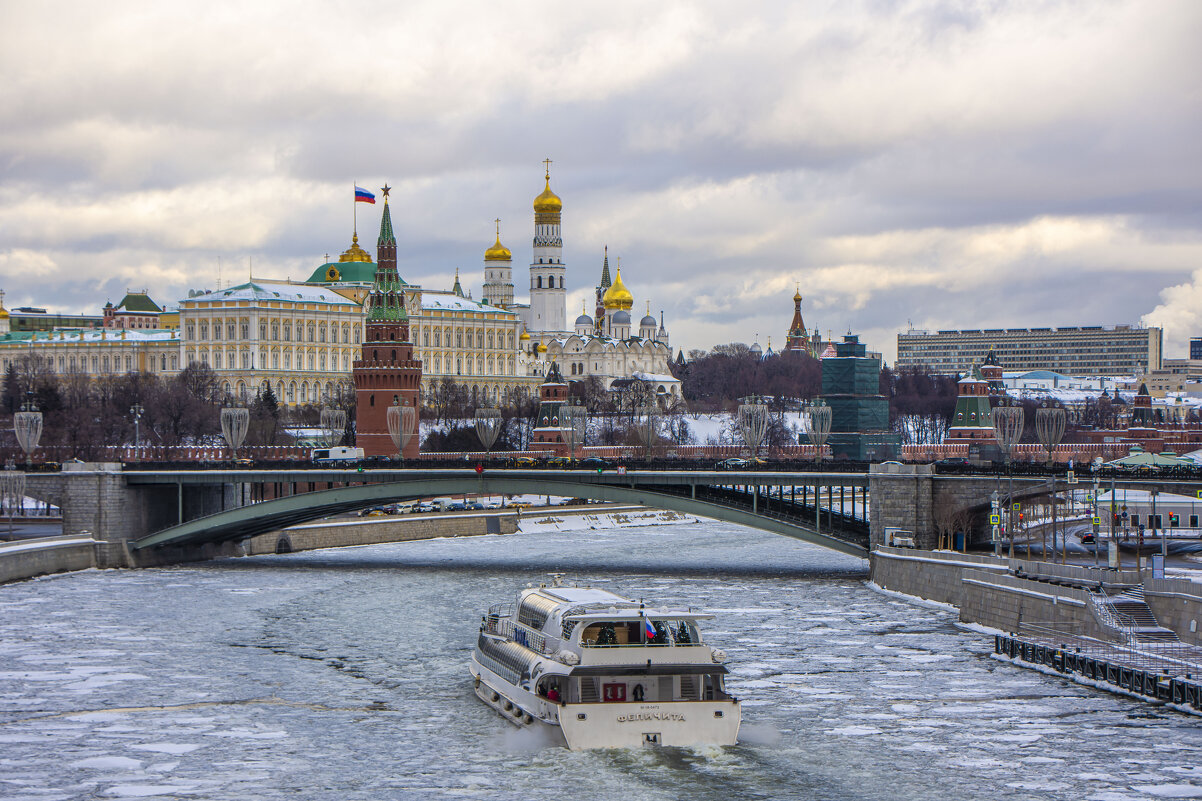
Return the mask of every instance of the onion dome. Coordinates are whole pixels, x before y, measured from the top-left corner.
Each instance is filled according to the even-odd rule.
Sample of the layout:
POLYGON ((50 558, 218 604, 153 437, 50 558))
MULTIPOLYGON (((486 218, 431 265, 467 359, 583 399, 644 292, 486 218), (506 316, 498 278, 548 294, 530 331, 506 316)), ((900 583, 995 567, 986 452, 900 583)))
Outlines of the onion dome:
POLYGON ((619 310, 612 315, 612 324, 616 326, 625 325, 629 325, 631 321, 631 318, 628 312, 624 310, 619 310))
POLYGON ((795 292, 795 294, 793 297, 793 301, 796 303, 800 302, 803 299, 800 293, 799 286, 795 292))
MULTIPOLYGON (((621 279, 620 264, 618 264, 613 283, 605 293, 603 297, 604 308, 608 310, 616 309, 629 310, 633 305, 633 295, 625 286, 621 279)), ((626 319, 629 321, 629 314, 626 319)))
POLYGON ((502 244, 499 239, 499 225, 500 221, 498 218, 496 222, 497 226, 496 240, 493 246, 486 250, 484 257, 485 261, 510 261, 512 257, 511 251, 502 244))
POLYGON ((528 332, 524 328, 520 335, 519 340, 524 342, 530 340, 531 338, 528 332))
POLYGON ((0 305, 0 319, 8 319, 10 316, 9 312, 0 305))
POLYGON ((536 197, 533 203, 533 210, 537 213, 560 213, 562 209, 562 200, 549 188, 549 171, 546 176, 546 182, 544 191, 536 197))
POLYGON ((757 340, 749 347, 749 352, 754 355, 759 355, 762 353, 762 349, 757 340))
POLYGON ((575 320, 575 326, 587 326, 591 327, 593 324, 593 319, 588 315, 583 313, 575 320))
POLYGON ((499 235, 495 244, 486 251, 484 257, 486 261, 510 261, 512 257, 511 251, 499 242, 499 235))
POLYGON ((546 345, 540 342, 537 347, 537 351, 540 355, 546 353, 548 349, 546 345))

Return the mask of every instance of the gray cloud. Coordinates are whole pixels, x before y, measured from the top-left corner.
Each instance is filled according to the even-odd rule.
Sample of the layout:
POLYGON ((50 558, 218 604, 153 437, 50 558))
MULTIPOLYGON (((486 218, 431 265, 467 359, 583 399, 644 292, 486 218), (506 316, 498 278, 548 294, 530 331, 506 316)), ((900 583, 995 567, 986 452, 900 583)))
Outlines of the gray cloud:
MULTIPOLYGON (((7 102, 0 104, 0 276, 9 301, 90 311, 134 285, 170 300, 195 287, 242 276, 253 259, 255 275, 299 278, 350 243, 350 186, 392 183, 403 275, 427 286, 448 286, 457 267, 479 295, 481 259, 498 216, 521 282, 532 230, 530 201, 541 189, 540 159, 555 158, 553 185, 565 202, 564 233, 575 307, 598 276, 603 245, 619 256, 638 304, 666 310, 674 343, 688 348, 760 336, 782 342, 795 280, 802 283, 808 323, 839 332, 852 326, 888 355, 908 320, 927 327, 1095 324, 1163 320, 1171 354, 1202 326, 1188 301, 1202 284, 1202 92, 1198 86, 1202 7, 1188 1, 1048 2, 1031 4, 957 2, 572 4, 549 10, 538 4, 253 3, 240 7, 121 3, 5 6, 0 53, 7 102)), ((361 241, 372 242, 380 208, 359 207, 361 241)))

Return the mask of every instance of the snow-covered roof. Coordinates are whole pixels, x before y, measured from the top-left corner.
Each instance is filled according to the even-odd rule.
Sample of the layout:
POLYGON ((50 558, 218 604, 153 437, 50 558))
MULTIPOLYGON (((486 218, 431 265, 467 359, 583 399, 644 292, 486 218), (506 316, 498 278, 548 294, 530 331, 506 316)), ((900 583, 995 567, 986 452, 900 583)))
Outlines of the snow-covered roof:
POLYGON ((450 293, 444 293, 427 291, 422 293, 422 311, 428 310, 457 311, 500 314, 510 316, 517 316, 514 312, 474 300, 466 298, 450 293))
POLYGON ((296 302, 313 302, 344 306, 358 306, 354 302, 332 290, 319 286, 300 284, 262 284, 251 282, 226 289, 214 291, 181 300, 181 306, 199 302, 248 300, 249 301, 263 301, 280 300, 296 302))
POLYGON ((126 342, 166 343, 179 340, 179 331, 172 329, 78 329, 74 330, 59 330, 51 332, 34 332, 33 336, 27 337, 24 341, 38 345, 60 343, 73 343, 78 344, 103 342, 116 344, 126 342))

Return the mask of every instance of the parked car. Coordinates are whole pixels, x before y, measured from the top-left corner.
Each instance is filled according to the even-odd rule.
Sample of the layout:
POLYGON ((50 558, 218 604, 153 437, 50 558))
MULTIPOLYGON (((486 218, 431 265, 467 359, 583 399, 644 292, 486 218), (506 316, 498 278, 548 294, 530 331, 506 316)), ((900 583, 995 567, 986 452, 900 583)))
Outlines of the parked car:
POLYGON ((461 502, 453 502, 443 506, 444 511, 465 511, 467 507, 465 503, 461 502))
POLYGON ((416 512, 427 513, 436 511, 436 507, 434 503, 430 501, 423 501, 413 505, 413 511, 416 512))
POLYGON ((584 469, 593 469, 600 470, 612 467, 612 463, 605 459, 597 456, 590 456, 577 461, 577 464, 584 469))
POLYGON ((565 468, 570 467, 574 461, 570 457, 564 456, 556 456, 547 460, 546 467, 565 468))
POLYGON ((387 515, 388 513, 387 508, 380 506, 364 509, 359 511, 359 516, 368 517, 378 517, 387 515))
POLYGON ((465 503, 465 508, 468 510, 485 510, 485 505, 477 501, 465 503))

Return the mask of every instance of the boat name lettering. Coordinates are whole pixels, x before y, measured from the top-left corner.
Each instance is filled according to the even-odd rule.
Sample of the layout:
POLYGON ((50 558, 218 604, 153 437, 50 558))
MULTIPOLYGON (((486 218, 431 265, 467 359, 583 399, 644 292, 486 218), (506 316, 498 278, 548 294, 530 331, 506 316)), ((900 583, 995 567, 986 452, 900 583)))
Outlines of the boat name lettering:
POLYGON ((656 712, 643 712, 641 713, 633 713, 617 716, 617 722, 668 721, 685 722, 685 716, 678 713, 656 712))

